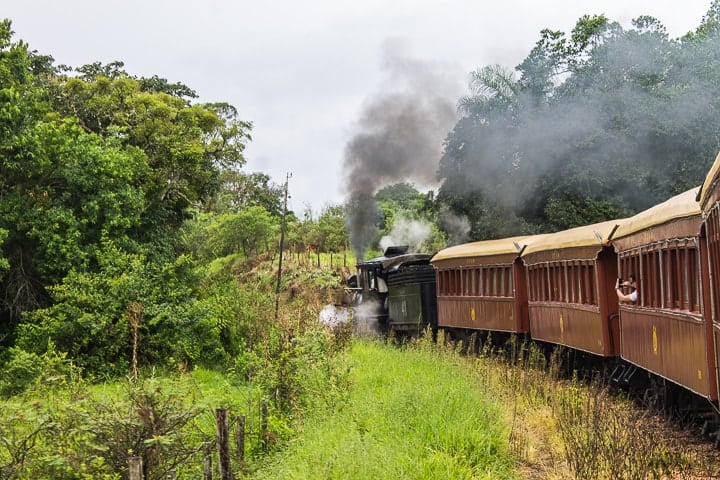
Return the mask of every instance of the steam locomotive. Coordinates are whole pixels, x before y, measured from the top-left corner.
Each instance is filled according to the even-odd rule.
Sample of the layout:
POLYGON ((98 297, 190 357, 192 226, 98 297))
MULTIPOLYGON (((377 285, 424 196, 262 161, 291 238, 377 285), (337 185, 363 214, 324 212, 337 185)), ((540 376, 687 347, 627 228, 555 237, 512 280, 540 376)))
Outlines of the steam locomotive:
POLYGON ((369 325, 368 329, 387 334, 390 331, 399 336, 419 335, 429 324, 435 328, 437 324, 436 277, 435 269, 430 263, 431 254, 421 253, 408 253, 409 246, 389 246, 381 257, 373 258, 357 264, 357 274, 350 277, 348 281, 349 286, 356 291, 356 319, 369 325))
POLYGON ((720 447, 720 417, 718 413, 720 351, 720 168, 719 154, 702 184, 629 218, 603 222, 553 233, 474 242, 446 248, 432 255, 385 252, 385 256, 358 264, 359 289, 364 300, 373 299, 376 317, 384 329, 418 333, 427 327, 443 329, 456 338, 476 338, 486 335, 523 335, 548 347, 562 346, 584 358, 610 365, 611 381, 621 387, 642 389, 658 407, 711 412, 703 429, 720 447), (637 302, 627 303, 617 294, 617 278, 637 277, 637 302), (388 283, 384 292, 376 287, 379 277, 388 283))

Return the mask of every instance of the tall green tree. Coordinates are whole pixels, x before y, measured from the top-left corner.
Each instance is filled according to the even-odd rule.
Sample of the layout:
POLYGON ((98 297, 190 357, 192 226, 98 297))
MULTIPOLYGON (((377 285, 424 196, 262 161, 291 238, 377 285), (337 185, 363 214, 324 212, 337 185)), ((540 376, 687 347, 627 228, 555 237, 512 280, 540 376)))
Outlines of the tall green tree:
POLYGON ((34 83, 38 60, 23 42, 12 42, 10 22, 0 23, 0 72, 2 76, 0 134, 0 230, 6 232, 2 248, 7 268, 0 278, 3 295, 0 311, 0 339, 11 335, 23 312, 48 304, 46 287, 60 281, 71 268, 85 269, 93 267, 95 251, 102 235, 114 236, 119 244, 132 248, 132 234, 145 209, 145 192, 141 184, 148 172, 143 154, 137 149, 124 149, 111 139, 106 140, 82 130, 73 118, 63 118, 50 109, 46 90, 34 83))
POLYGON ((233 169, 224 169, 220 174, 220 188, 211 202, 207 205, 210 210, 218 212, 236 212, 246 207, 253 206, 260 206, 273 215, 278 217, 282 216, 284 193, 284 188, 280 185, 273 183, 269 175, 261 172, 254 172, 249 174, 233 169))
POLYGON ((54 108, 62 114, 74 117, 85 130, 102 136, 116 138, 122 146, 139 149, 146 155, 150 173, 146 181, 146 215, 137 232, 151 240, 159 229, 162 235, 166 234, 165 227, 178 228, 187 215, 188 208, 201 206, 210 201, 221 188, 220 174, 224 169, 237 168, 244 164, 243 150, 250 136, 251 123, 239 120, 235 107, 225 103, 192 104, 187 97, 193 97, 195 93, 181 84, 172 84, 161 78, 139 79, 131 77, 121 69, 122 63, 117 63, 111 68, 96 64, 79 68, 80 76, 60 76, 51 96, 54 108))
POLYGON ((318 245, 319 251, 326 252, 340 252, 345 250, 349 244, 349 237, 345 223, 345 217, 342 205, 329 205, 324 207, 317 221, 318 241, 318 245))
POLYGON ((718 55, 718 1, 714 2, 698 30, 679 39, 670 39, 663 25, 649 15, 633 20, 633 28, 626 30, 603 16, 581 16, 570 34, 544 29, 538 42, 514 73, 496 66, 480 68, 471 78, 470 94, 458 104, 463 115, 448 136, 439 172, 443 180, 438 197, 441 207, 469 218, 473 239, 562 229, 634 213, 700 183, 720 147, 717 92, 720 78, 718 55))

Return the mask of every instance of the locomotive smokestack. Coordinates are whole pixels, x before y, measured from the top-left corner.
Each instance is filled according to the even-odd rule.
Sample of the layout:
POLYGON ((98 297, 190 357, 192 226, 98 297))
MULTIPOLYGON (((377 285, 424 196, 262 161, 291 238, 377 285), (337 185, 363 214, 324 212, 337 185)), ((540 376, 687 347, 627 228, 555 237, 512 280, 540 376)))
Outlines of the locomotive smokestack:
POLYGON ((437 185, 436 174, 442 151, 443 140, 456 121, 455 102, 461 90, 460 82, 447 80, 451 76, 459 80, 463 75, 448 75, 457 70, 446 65, 432 64, 401 57, 397 48, 386 48, 383 66, 390 77, 390 86, 400 91, 388 91, 367 102, 357 126, 357 131, 346 146, 344 164, 347 175, 346 183, 348 193, 346 208, 351 245, 358 261, 364 259, 365 252, 377 234, 380 217, 374 198, 375 193, 385 186, 403 182, 417 183, 431 188, 437 185))

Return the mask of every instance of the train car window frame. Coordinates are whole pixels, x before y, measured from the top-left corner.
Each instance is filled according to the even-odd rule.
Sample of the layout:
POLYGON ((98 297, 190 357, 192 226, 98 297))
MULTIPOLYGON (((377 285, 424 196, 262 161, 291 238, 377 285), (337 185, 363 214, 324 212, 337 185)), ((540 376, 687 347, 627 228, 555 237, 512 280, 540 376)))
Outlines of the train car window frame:
POLYGON ((700 260, 695 239, 671 239, 619 253, 619 276, 626 279, 632 271, 638 279, 638 301, 635 305, 641 307, 700 313, 700 260))

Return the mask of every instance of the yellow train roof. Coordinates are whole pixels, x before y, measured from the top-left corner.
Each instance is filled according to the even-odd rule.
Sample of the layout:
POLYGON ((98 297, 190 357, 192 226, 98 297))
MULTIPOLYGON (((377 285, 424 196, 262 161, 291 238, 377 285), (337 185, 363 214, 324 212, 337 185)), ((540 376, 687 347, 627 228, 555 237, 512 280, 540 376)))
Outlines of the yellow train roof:
POLYGON ((681 194, 675 196, 661 203, 639 213, 621 222, 613 238, 621 238, 651 227, 663 224, 676 219, 694 216, 701 214, 700 205, 696 199, 699 187, 695 187, 681 194))
POLYGON ((720 173, 720 152, 716 158, 707 175, 699 193, 698 196, 699 203, 701 207, 704 206, 711 190, 712 184, 717 178, 720 173))
POLYGON ((519 253, 515 243, 521 245, 524 239, 529 238, 528 236, 518 236, 507 238, 472 242, 453 246, 440 250, 432 257, 431 262, 450 259, 508 254, 519 253))
POLYGON ((529 242, 527 247, 523 253, 523 256, 536 252, 559 249, 578 247, 586 247, 596 245, 600 248, 607 243, 610 236, 616 228, 616 226, 624 220, 613 220, 589 225, 544 235, 533 242, 529 242))

